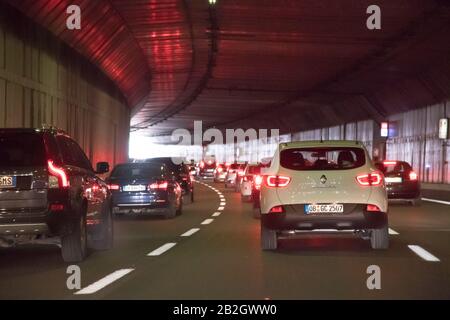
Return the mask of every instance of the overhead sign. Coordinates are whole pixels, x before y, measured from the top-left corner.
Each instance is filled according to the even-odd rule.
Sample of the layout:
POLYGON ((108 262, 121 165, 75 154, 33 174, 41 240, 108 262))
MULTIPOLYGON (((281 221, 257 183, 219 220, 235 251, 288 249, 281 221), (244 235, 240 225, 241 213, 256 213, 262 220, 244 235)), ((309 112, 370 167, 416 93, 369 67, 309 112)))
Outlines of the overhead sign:
POLYGON ((447 118, 443 118, 439 120, 439 139, 448 139, 449 133, 449 119, 447 118))

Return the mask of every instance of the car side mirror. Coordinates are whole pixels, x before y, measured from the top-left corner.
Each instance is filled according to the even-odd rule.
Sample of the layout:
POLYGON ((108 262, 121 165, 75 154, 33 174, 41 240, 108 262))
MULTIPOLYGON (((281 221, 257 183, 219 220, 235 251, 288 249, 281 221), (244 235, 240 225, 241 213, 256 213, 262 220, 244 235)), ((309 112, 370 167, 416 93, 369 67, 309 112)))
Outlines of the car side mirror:
POLYGON ((97 174, 101 174, 109 172, 109 163, 107 162, 98 162, 96 165, 96 172, 97 174))

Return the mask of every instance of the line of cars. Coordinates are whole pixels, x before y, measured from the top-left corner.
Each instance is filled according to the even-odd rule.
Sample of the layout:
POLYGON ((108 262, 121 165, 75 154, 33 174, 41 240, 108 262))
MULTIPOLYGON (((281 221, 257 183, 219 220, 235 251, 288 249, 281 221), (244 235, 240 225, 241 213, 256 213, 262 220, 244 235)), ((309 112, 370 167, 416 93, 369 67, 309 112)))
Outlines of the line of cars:
POLYGON ((182 213, 183 203, 192 203, 194 199, 194 189, 188 166, 175 159, 169 158, 157 158, 138 163, 126 163, 117 165, 105 181, 101 176, 109 172, 109 163, 99 162, 94 169, 84 152, 76 142, 63 131, 53 128, 31 129, 19 128, 17 129, 0 129, 0 247, 9 247, 21 244, 53 243, 55 239, 61 246, 62 259, 67 262, 80 262, 87 256, 89 250, 107 250, 113 246, 114 228, 114 216, 126 213, 143 213, 162 215, 167 218, 172 218, 182 213))
POLYGON ((215 182, 224 182, 226 187, 233 187, 240 192, 243 201, 253 202, 254 216, 261 219, 261 246, 264 251, 277 249, 279 237, 292 235, 298 232, 316 230, 352 230, 364 239, 369 240, 373 249, 387 249, 389 245, 388 222, 388 200, 408 202, 414 205, 420 205, 420 184, 417 175, 406 161, 387 160, 382 162, 373 162, 362 143, 353 141, 305 141, 280 144, 271 161, 257 164, 233 164, 226 167, 220 163, 216 168, 215 182))

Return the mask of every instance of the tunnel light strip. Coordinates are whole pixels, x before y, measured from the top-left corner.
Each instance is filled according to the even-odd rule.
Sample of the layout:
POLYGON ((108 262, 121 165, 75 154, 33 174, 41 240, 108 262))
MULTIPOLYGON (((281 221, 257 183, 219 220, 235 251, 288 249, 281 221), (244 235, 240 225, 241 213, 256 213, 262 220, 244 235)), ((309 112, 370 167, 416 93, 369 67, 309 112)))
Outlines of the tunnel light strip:
POLYGON ((435 256, 426 250, 421 247, 417 245, 408 245, 408 248, 418 255, 418 256, 427 261, 434 262, 439 262, 440 260, 435 256))
POLYGON ((116 281, 133 271, 135 270, 133 269, 120 269, 108 275, 103 278, 84 288, 74 293, 77 295, 81 295, 92 294, 104 288, 112 283, 116 281))
POLYGON ((450 202, 446 201, 433 199, 427 198, 420 198, 424 201, 432 202, 441 204, 450 205, 450 202))
POLYGON ((167 243, 147 254, 147 256, 158 256, 164 253, 169 250, 177 244, 175 243, 167 243))

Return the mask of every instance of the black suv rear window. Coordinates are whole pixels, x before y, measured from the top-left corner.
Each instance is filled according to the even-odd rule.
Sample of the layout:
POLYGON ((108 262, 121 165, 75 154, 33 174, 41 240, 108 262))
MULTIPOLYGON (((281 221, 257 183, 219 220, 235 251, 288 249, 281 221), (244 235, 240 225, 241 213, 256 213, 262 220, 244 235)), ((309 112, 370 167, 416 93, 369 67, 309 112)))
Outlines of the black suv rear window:
POLYGON ((111 174, 111 178, 148 178, 161 176, 163 173, 163 164, 129 163, 131 164, 125 164, 117 165, 114 169, 111 174))
POLYGON ((0 132, 0 167, 5 167, 9 168, 18 167, 25 167, 46 166, 46 153, 42 135, 30 132, 0 132))
POLYGON ((366 161, 365 153, 362 148, 352 147, 314 147, 310 148, 295 148, 282 150, 280 154, 280 163, 282 167, 293 170, 339 170, 352 169, 363 166, 366 161))

